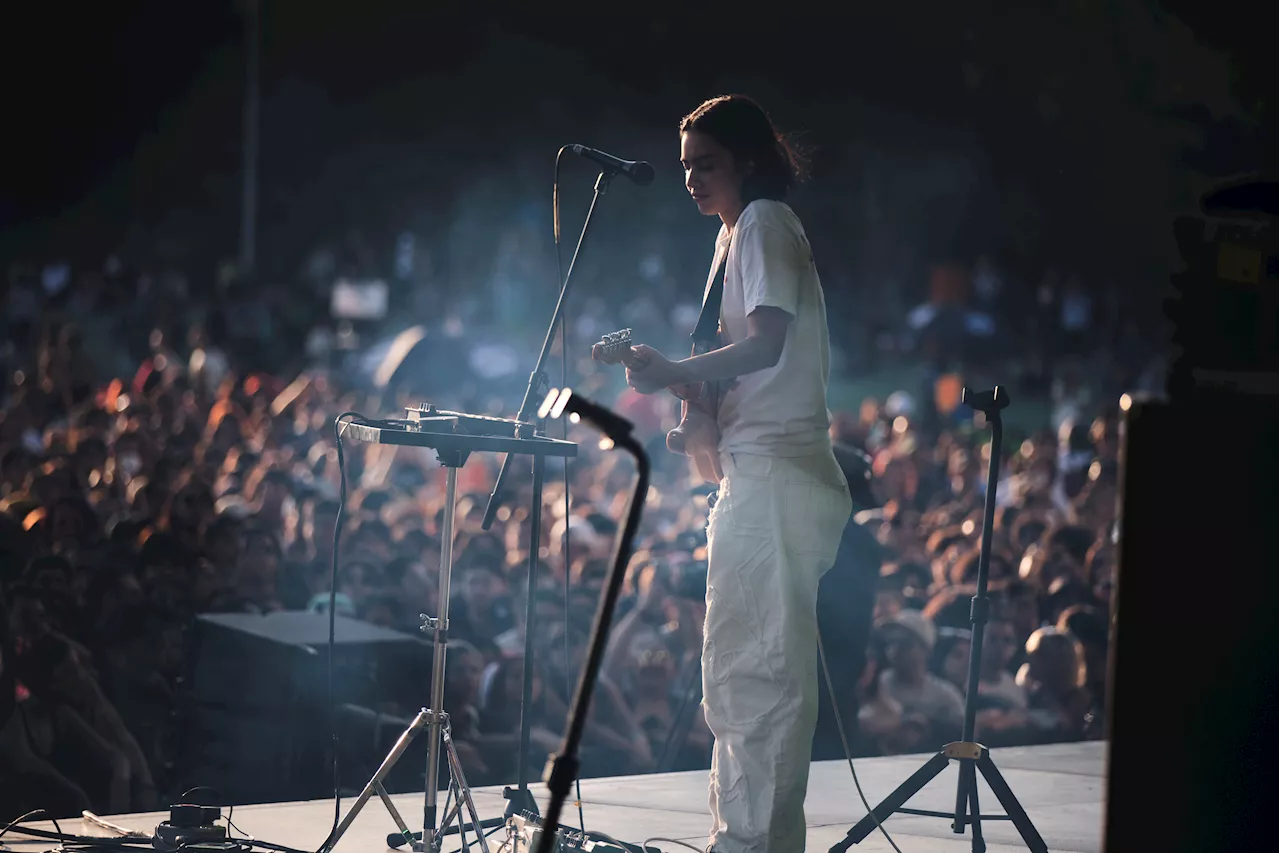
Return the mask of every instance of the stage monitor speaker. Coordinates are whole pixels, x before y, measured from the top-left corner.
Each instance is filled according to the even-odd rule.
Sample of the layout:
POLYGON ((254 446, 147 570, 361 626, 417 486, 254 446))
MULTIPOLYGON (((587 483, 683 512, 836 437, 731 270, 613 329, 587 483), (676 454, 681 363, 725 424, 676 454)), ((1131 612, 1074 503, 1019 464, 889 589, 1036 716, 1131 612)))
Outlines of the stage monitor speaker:
POLYGON ((1109 697, 1109 752, 1104 839, 1106 853, 1261 850, 1273 843, 1269 812, 1277 752, 1271 722, 1277 715, 1277 656, 1271 640, 1277 633, 1277 517, 1278 424, 1276 396, 1238 393, 1194 396, 1187 402, 1133 401, 1124 415, 1117 583, 1114 590, 1109 697))
MULTIPOLYGON (((325 770, 331 750, 328 713, 328 614, 286 611, 262 615, 239 613, 199 615, 194 626, 184 716, 180 776, 187 786, 205 785, 219 791, 224 804, 311 799, 332 793, 332 775, 325 770)), ((338 615, 335 626, 333 673, 335 709, 350 703, 379 711, 394 705, 411 715, 428 702, 430 691, 431 646, 416 637, 338 615)))

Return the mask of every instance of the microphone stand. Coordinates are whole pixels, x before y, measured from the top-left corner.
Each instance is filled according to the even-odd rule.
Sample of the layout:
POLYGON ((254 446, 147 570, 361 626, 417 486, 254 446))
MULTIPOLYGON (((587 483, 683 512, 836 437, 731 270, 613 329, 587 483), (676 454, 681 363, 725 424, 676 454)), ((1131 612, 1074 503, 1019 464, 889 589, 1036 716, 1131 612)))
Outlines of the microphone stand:
POLYGON ((848 831, 846 837, 831 847, 828 853, 843 853, 864 839, 895 813, 951 819, 952 832, 959 835, 972 826, 971 846, 974 853, 984 853, 987 848, 982 832, 982 821, 1011 820, 1031 853, 1048 853, 1048 848, 991 757, 988 748, 974 740, 984 632, 990 609, 987 584, 1003 437, 1001 411, 1010 404, 1010 397, 1001 385, 989 391, 976 392, 965 386, 961 400, 975 411, 984 413, 992 429, 976 591, 971 603, 971 643, 961 740, 947 744, 848 831), (905 808, 905 803, 948 767, 951 761, 960 762, 955 809, 951 812, 905 808), (1005 814, 985 815, 979 811, 977 776, 980 771, 996 798, 1005 810, 1005 814))
MULTIPOLYGON (((541 536, 545 458, 535 454, 533 461, 533 492, 527 572, 524 651, 519 746, 517 761, 517 788, 504 787, 503 796, 509 801, 505 813, 507 818, 525 813, 538 814, 538 806, 528 787, 528 761, 531 722, 529 708, 532 702, 533 640, 532 626, 535 620, 535 595, 541 536)), ((606 194, 616 170, 604 169, 597 177, 593 196, 572 257, 536 364, 531 374, 516 420, 522 422, 530 422, 536 404, 547 391, 547 377, 545 367, 558 327, 561 323, 574 270, 583 247, 594 212, 601 197, 606 194)), ((493 524, 515 454, 506 454, 489 499, 481 526, 487 532, 493 524)), ((534 435, 542 435, 545 431, 543 418, 535 422, 534 435)))
POLYGON ((551 757, 547 765, 546 780, 550 793, 546 816, 542 822, 540 838, 535 853, 550 853, 556 843, 560 817, 566 800, 580 769, 578 751, 618 599, 649 489, 650 461, 643 447, 630 433, 631 423, 578 397, 576 404, 582 419, 596 426, 620 448, 626 451, 635 459, 637 476, 628 504, 626 518, 615 545, 613 564, 595 616, 588 652, 573 698, 566 731, 559 753, 551 757))

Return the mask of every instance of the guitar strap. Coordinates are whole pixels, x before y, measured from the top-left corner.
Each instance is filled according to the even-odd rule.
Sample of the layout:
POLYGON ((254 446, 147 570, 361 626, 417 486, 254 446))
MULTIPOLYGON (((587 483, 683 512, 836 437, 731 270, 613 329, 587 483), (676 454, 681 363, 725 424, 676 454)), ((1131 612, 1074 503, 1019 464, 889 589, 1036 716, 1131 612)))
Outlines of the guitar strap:
POLYGON ((727 248, 713 278, 691 338, 696 349, 701 345, 706 349, 714 349, 718 347, 720 328, 720 313, 722 302, 725 278, 727 274, 727 261, 729 252, 727 248))

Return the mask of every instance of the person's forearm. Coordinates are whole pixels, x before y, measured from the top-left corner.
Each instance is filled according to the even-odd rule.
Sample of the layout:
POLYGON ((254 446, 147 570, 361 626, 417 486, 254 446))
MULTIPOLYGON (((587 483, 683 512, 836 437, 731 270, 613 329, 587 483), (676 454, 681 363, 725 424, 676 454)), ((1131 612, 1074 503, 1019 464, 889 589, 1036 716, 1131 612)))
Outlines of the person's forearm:
POLYGON ((613 674, 622 667, 623 660, 630 649, 632 638, 639 626, 638 610, 632 610, 620 619, 606 648, 606 652, 601 667, 602 672, 613 674))
POLYGON ((720 381, 739 377, 775 366, 777 362, 776 352, 771 352, 765 341, 755 337, 748 337, 742 340, 712 351, 675 362, 686 375, 688 383, 720 381))
POLYGON ((520 741, 520 736, 518 731, 514 733, 483 733, 471 736, 473 743, 482 750, 513 750, 518 748, 520 741))

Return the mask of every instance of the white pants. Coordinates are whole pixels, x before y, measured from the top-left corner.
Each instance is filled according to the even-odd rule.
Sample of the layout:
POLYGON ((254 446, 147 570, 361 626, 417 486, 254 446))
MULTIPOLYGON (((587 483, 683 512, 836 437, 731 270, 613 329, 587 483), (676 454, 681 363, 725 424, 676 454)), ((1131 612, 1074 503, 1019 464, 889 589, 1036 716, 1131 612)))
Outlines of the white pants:
POLYGON ((722 453, 724 476, 709 522, 707 604, 703 652, 703 707, 707 723, 715 738, 710 776, 711 844, 716 853, 801 853, 805 845, 804 801, 817 714, 816 601, 819 578, 832 566, 851 507, 849 488, 830 450, 809 457, 781 458, 722 453))

